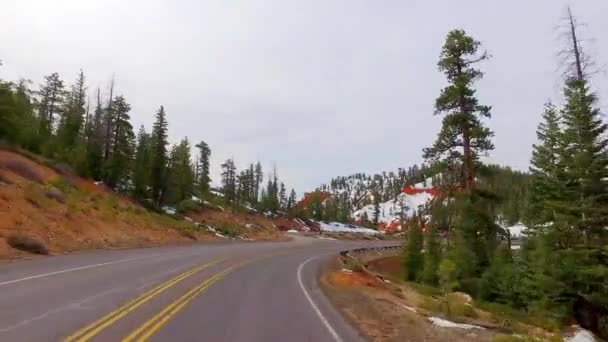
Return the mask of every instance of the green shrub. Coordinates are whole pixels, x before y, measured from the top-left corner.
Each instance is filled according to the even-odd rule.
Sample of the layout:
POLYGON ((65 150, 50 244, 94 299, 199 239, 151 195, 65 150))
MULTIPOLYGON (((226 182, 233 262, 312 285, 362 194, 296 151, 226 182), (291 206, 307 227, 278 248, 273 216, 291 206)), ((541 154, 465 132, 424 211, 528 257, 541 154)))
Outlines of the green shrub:
POLYGON ((201 206, 198 202, 191 199, 187 199, 182 201, 177 205, 177 208, 176 208, 178 212, 184 214, 186 213, 200 210, 201 206))
POLYGON ((68 182, 65 178, 61 177, 60 178, 56 178, 49 181, 48 184, 51 186, 60 190, 64 193, 70 193, 76 190, 76 188, 68 182))

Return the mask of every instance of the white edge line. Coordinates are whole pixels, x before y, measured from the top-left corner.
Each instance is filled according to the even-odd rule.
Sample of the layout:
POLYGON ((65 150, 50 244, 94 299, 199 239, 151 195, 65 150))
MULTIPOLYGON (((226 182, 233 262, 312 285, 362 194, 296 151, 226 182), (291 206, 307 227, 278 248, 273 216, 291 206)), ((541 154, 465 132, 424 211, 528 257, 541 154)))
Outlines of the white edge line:
POLYGON ((139 257, 124 259, 108 262, 90 265, 79 267, 53 272, 31 276, 26 277, 12 280, 3 282, 0 283, 0 286, 16 283, 39 278, 60 274, 81 270, 92 268, 100 267, 108 265, 114 264, 136 260, 146 258, 150 256, 142 256, 144 257, 139 257))
POLYGON ((308 292, 303 284, 302 279, 302 270, 305 265, 317 257, 313 257, 308 259, 299 265, 297 272, 297 276, 299 284, 304 294, 315 312, 336 342, 342 342, 342 340, 315 303, 308 292))

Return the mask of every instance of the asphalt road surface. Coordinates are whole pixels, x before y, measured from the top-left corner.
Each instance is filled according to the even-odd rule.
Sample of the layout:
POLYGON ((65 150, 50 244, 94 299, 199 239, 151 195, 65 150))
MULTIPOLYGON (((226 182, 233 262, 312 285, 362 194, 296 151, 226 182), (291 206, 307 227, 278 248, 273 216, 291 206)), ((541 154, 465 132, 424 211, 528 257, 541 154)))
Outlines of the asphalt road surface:
POLYGON ((285 341, 346 342, 363 340, 329 303, 318 287, 317 280, 324 260, 341 250, 366 246, 371 243, 344 242, 298 237, 289 242, 237 243, 90 252, 0 264, 0 341, 227 341, 260 342, 285 341))

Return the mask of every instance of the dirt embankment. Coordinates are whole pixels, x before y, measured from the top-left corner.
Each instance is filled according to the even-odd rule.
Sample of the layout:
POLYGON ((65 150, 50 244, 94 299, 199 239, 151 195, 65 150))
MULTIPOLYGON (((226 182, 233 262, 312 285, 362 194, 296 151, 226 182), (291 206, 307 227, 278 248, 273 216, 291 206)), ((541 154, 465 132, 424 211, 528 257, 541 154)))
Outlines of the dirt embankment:
MULTIPOLYGON (((27 250, 29 244, 43 245, 53 254, 85 249, 150 246, 174 243, 185 243, 200 240, 208 240, 213 238, 212 233, 194 230, 191 224, 147 211, 138 205, 90 181, 70 175, 68 171, 63 172, 61 166, 54 166, 49 163, 22 155, 14 152, 0 149, 0 259, 12 258, 21 256, 25 254, 12 246, 27 250)), ((43 248, 37 253, 45 253, 43 248)))

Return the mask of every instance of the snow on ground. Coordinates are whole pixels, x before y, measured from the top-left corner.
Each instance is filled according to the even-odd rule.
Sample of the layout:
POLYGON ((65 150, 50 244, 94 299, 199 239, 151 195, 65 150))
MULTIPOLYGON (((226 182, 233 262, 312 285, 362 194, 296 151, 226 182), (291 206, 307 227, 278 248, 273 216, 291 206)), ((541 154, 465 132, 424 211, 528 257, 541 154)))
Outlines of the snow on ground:
POLYGON ((373 235, 380 233, 376 230, 371 229, 353 225, 334 222, 328 223, 322 222, 318 222, 321 230, 325 232, 351 233, 359 233, 373 235))
POLYGON ((467 324, 456 323, 451 321, 446 320, 436 317, 429 317, 429 319, 433 324, 434 326, 441 327, 450 328, 471 329, 477 329, 484 330, 484 328, 483 327, 467 324))
POLYGON ((521 235, 526 233, 525 232, 528 228, 524 225, 520 223, 519 223, 509 227, 503 227, 504 229, 509 231, 511 236, 514 237, 519 238, 523 236, 521 235))
MULTIPOLYGON (((414 211, 418 211, 420 207, 425 205, 432 197, 432 195, 428 193, 422 193, 410 195, 403 193, 401 193, 397 198, 380 204, 379 207, 380 211, 378 221, 382 223, 388 223, 392 222, 398 218, 403 206, 403 211, 406 216, 413 216, 414 211)), ((365 212, 370 221, 374 216, 374 205, 370 204, 353 213, 353 217, 360 220, 365 212)))
POLYGON ((167 206, 165 206, 161 208, 163 212, 164 212, 169 215, 173 215, 176 214, 177 210, 175 208, 167 206))
POLYGON ((595 342, 596 340, 593 334, 589 331, 579 327, 574 336, 565 339, 566 342, 595 342))

